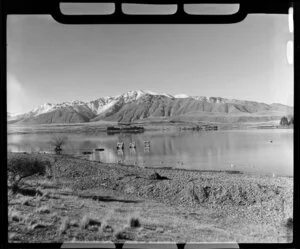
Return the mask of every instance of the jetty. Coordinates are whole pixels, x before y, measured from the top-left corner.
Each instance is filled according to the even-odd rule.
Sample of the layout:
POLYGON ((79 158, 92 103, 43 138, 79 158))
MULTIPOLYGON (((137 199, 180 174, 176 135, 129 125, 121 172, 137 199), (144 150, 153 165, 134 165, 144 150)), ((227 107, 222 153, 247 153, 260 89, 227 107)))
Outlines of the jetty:
POLYGON ((143 133, 145 129, 143 128, 145 127, 135 125, 127 124, 119 124, 116 126, 108 126, 106 132, 107 130, 107 134, 124 133, 143 133))

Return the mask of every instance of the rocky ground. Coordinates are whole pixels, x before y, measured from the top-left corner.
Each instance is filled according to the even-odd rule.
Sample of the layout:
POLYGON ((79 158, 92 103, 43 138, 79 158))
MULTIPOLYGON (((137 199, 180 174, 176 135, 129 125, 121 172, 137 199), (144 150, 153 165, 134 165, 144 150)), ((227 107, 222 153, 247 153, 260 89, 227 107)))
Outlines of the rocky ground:
POLYGON ((9 153, 8 157, 35 157, 41 160, 48 160, 51 165, 51 178, 39 177, 29 177, 23 180, 19 193, 15 194, 9 189, 8 195, 9 241, 15 242, 119 241, 220 242, 231 242, 246 243, 269 242, 274 243, 292 241, 293 177, 273 177, 242 173, 237 171, 217 172, 143 168, 136 166, 128 166, 117 164, 104 164, 70 156, 56 155, 9 153))

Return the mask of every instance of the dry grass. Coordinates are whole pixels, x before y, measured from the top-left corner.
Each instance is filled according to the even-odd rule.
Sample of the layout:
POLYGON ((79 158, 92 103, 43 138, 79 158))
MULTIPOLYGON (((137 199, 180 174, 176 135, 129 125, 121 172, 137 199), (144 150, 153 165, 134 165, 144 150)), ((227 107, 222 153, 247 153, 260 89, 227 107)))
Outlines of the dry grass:
POLYGON ((10 207, 8 211, 8 216, 11 220, 15 222, 19 222, 23 220, 23 217, 21 213, 14 208, 12 208, 10 207))
POLYGON ((44 221, 39 221, 35 223, 34 221, 33 224, 28 228, 31 230, 35 230, 37 228, 45 228, 53 225, 53 221, 52 223, 42 222, 44 221))
POLYGON ((118 207, 119 208, 115 208, 114 211, 118 213, 124 213, 128 212, 126 209, 118 207))
POLYGON ((90 226, 96 226, 100 227, 101 226, 101 222, 97 219, 93 218, 88 217, 90 216, 84 215, 80 222, 80 227, 83 229, 85 229, 89 227, 90 226))
POLYGON ((41 179, 37 180, 38 187, 39 186, 44 189, 47 188, 56 188, 56 186, 55 182, 48 179, 41 179))
POLYGON ((47 205, 43 205, 45 206, 42 206, 36 209, 36 212, 40 214, 49 214, 51 212, 51 208, 47 205))
POLYGON ((103 221, 101 225, 101 227, 100 231, 106 233, 113 233, 114 231, 113 227, 109 225, 106 221, 103 221))
MULTIPOLYGON (((99 201, 78 197, 81 191, 73 192, 69 186, 74 183, 67 178, 60 177, 60 183, 55 190, 46 181, 43 183, 50 186, 43 188, 42 184, 43 195, 30 196, 18 194, 9 196, 9 232, 18 232, 19 241, 28 242, 43 242, 52 240, 56 242, 63 238, 69 240, 75 239, 83 241, 91 241, 95 239, 153 241, 175 241, 183 240, 203 242, 214 241, 265 242, 276 242, 279 234, 279 241, 284 241, 287 232, 291 232, 293 222, 292 215, 292 207, 287 200, 284 215, 280 211, 279 197, 283 196, 288 200, 288 195, 291 183, 284 178, 255 178, 250 176, 215 173, 200 174, 181 171, 160 170, 162 175, 168 176, 173 181, 160 181, 154 185, 143 178, 136 178, 130 182, 118 180, 121 188, 113 191, 109 189, 87 189, 84 193, 92 196, 96 191, 99 196, 112 196, 121 201, 99 201), (129 197, 123 193, 125 184, 136 188, 144 199, 140 202, 127 202, 122 200, 132 199, 139 200, 140 196, 135 199, 130 195, 129 197), (256 194, 260 194, 264 199, 264 205, 247 203, 248 197, 254 199, 256 194), (190 196, 191 192, 207 205, 202 209, 197 202, 192 202, 196 197, 190 196), (239 188, 224 188, 230 186, 232 182, 241 187, 241 193, 239 188), (230 194, 236 202, 225 202, 230 194), (262 190, 255 187, 258 183, 262 186, 262 182, 266 182, 262 190), (250 205, 239 205, 239 201, 243 201, 250 205), (23 205, 27 200, 30 204, 29 206, 23 205), (36 231, 28 233, 28 228, 36 231), (243 196, 247 196, 247 200, 242 200, 243 196), (280 186, 277 191, 273 186, 280 186), (48 198, 51 190, 53 196, 48 198), (217 209, 221 205, 224 209, 217 209), (192 179, 194 184, 188 182, 192 179), (68 218, 63 219, 67 214, 68 218), (246 227, 241 224, 248 224, 246 227), (251 187, 248 182, 252 182, 251 187), (265 194, 264 189, 268 189, 265 194), (65 233, 63 237, 59 235, 65 233), (80 204, 84 203, 84 207, 80 204), (213 206, 209 206, 212 202, 213 206)), ((33 188, 40 185, 35 183, 36 178, 29 178, 25 183, 33 188)), ((109 167, 109 174, 119 174, 117 166, 109 167)), ((90 165, 90 162, 78 161, 77 168, 82 169, 83 164, 90 165)), ((103 166, 98 168, 105 173, 107 169, 103 166)), ((62 156, 62 167, 67 167, 62 156)), ((70 161, 70 172, 74 164, 70 161)), ((116 176, 108 179, 117 179, 116 176)))
POLYGON ((69 225, 73 227, 78 227, 79 225, 77 220, 70 220, 69 225))
POLYGON ((121 230, 121 231, 116 232, 114 236, 116 240, 122 240, 120 241, 129 240, 134 240, 134 235, 125 230, 121 230))
POLYGON ((29 206, 30 205, 30 201, 33 199, 29 197, 25 198, 24 198, 21 203, 22 205, 29 206))
POLYGON ((31 200, 33 200, 33 198, 28 196, 20 195, 22 194, 17 194, 14 199, 13 203, 16 204, 20 204, 22 205, 29 206, 31 200))
POLYGON ((47 199, 51 198, 51 192, 49 191, 44 191, 42 196, 41 199, 42 200, 49 200, 47 199))
POLYGON ((293 229, 293 217, 292 219, 291 217, 287 219, 285 226, 289 229, 293 229))
POLYGON ((68 217, 66 217, 62 220, 59 230, 59 234, 61 234, 65 233, 67 229, 68 229, 70 225, 70 221, 68 217))
POLYGON ((129 221, 129 224, 131 228, 136 228, 141 227, 141 224, 138 218, 132 217, 131 217, 129 221))
POLYGON ((86 229, 89 223, 89 217, 86 215, 84 215, 81 220, 80 222, 80 226, 82 229, 86 229))

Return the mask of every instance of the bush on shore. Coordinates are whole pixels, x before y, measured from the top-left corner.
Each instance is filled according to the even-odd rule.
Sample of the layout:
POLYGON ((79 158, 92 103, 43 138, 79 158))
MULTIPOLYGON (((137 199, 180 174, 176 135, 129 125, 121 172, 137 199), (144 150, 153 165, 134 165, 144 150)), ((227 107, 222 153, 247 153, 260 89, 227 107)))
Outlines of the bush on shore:
POLYGON ((53 148, 54 146, 54 150, 56 154, 61 154, 62 148, 62 146, 66 144, 68 139, 66 136, 53 136, 51 140, 50 139, 49 143, 53 148))
POLYGON ((8 179, 11 183, 12 185, 12 189, 14 193, 19 189, 19 185, 22 180, 23 179, 30 176, 37 175, 46 175, 47 172, 51 166, 49 161, 40 159, 40 158, 30 155, 31 156, 27 155, 21 154, 19 155, 14 155, 8 156, 7 166, 8 174, 8 179))
POLYGON ((284 117, 281 118, 280 122, 280 126, 289 126, 294 124, 294 120, 293 116, 289 118, 291 119, 289 121, 288 118, 284 116, 284 117))

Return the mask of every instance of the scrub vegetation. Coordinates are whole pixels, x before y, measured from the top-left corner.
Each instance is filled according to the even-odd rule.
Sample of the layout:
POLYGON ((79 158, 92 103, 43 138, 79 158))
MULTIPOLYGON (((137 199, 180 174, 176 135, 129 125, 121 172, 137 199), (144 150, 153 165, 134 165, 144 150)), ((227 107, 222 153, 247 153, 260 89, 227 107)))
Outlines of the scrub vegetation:
POLYGON ((269 242, 274 243, 292 241, 293 221, 293 177, 276 177, 226 171, 192 171, 176 169, 157 169, 96 162, 77 157, 64 155, 8 153, 8 167, 12 169, 24 169, 24 164, 30 168, 30 174, 22 174, 22 181, 18 181, 18 192, 9 185, 8 194, 9 242, 52 242, 101 241, 149 241, 172 242, 176 241, 201 242, 269 242), (54 177, 48 177, 46 168, 50 165, 54 177))

